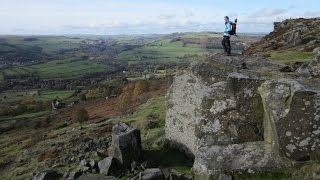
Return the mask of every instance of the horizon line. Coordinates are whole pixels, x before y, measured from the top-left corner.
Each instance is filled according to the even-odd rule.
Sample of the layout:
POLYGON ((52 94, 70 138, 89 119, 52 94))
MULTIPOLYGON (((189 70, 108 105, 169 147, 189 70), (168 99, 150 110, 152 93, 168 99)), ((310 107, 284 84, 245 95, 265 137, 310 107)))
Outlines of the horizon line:
MULTIPOLYGON (((182 32, 164 33, 144 33, 146 34, 140 33, 142 34, 138 33, 126 34, 127 33, 121 34, 88 34, 90 33, 86 34, 71 33, 51 34, 33 34, 29 33, 23 34, 24 33, 12 34, 1 34, 0 32, 0 36, 129 36, 136 35, 134 36, 153 35, 169 35, 179 33, 177 34, 192 33, 206 33, 219 34, 223 34, 223 32, 207 31, 189 31, 187 32, 182 32)), ((242 32, 236 34, 261 34, 265 35, 271 32, 242 32)))

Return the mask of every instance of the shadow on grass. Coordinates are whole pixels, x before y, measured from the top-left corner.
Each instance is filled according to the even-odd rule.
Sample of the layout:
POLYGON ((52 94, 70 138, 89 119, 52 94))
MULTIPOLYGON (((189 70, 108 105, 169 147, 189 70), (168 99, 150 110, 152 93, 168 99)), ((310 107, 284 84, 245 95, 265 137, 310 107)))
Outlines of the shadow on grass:
POLYGON ((186 174, 187 174, 191 173, 191 169, 193 164, 192 160, 188 159, 184 154, 166 147, 162 146, 161 148, 154 150, 144 150, 144 153, 143 151, 145 157, 148 161, 148 165, 153 167, 168 168, 172 168, 176 169, 179 173, 186 174))

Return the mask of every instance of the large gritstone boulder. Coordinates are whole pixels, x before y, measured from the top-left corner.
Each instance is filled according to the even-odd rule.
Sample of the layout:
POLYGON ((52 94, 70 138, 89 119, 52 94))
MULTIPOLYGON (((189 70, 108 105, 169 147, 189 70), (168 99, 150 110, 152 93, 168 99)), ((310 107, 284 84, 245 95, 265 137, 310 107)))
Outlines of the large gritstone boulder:
POLYGON ((279 72, 283 65, 271 63, 263 59, 244 57, 225 57, 217 55, 207 61, 193 65, 189 69, 175 77, 166 97, 167 108, 166 123, 166 143, 172 147, 181 150, 195 159, 193 170, 198 174, 213 174, 219 171, 233 171, 253 169, 268 169, 279 168, 291 165, 293 161, 308 160, 313 153, 320 149, 320 79, 297 78, 296 74, 279 72), (240 68, 244 61, 249 69, 240 68))

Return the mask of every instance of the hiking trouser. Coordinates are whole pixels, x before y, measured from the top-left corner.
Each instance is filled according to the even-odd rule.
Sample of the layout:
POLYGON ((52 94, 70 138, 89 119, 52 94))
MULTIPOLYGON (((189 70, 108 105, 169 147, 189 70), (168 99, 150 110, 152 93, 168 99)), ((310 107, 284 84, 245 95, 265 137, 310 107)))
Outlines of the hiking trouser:
POLYGON ((223 36, 222 45, 224 49, 224 52, 230 55, 231 53, 231 47, 230 40, 230 36, 223 36))

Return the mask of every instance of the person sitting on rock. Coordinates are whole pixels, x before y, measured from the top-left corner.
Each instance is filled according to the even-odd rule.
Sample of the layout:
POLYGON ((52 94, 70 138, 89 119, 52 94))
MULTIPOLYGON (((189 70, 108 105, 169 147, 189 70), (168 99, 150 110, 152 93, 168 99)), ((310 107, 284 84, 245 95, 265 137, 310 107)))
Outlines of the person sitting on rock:
POLYGON ((225 16, 224 18, 225 22, 225 26, 223 38, 222 43, 222 45, 224 49, 225 54, 228 56, 232 55, 231 54, 231 50, 230 37, 231 36, 229 32, 232 30, 232 26, 228 16, 225 16))

